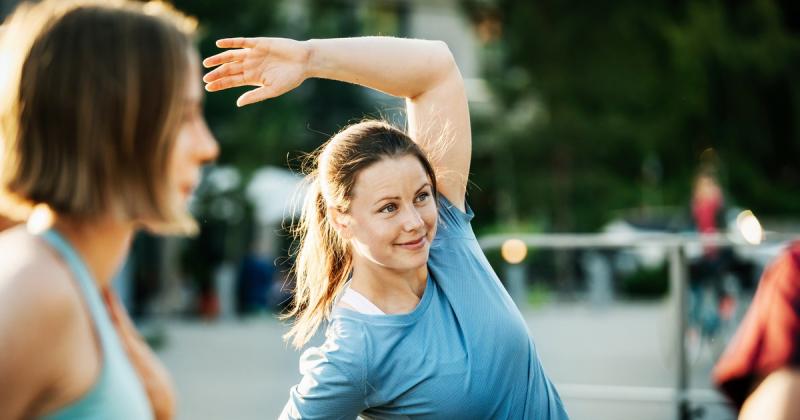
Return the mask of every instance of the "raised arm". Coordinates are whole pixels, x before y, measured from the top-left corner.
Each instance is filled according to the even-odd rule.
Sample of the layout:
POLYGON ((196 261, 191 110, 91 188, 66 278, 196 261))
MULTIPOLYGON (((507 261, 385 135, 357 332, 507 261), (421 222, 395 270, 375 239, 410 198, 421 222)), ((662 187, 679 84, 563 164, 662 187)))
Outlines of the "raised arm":
POLYGON ((258 87, 241 96, 237 102, 239 106, 278 96, 299 86, 305 79, 313 77, 336 80, 362 85, 394 96, 406 98, 409 135, 424 149, 437 170, 438 190, 454 204, 463 210, 471 153, 471 135, 468 106, 462 78, 450 51, 444 42, 384 37, 363 37, 299 41, 277 38, 236 38, 219 40, 217 46, 231 49, 204 60, 206 67, 221 66, 203 77, 209 91, 248 85, 258 87))

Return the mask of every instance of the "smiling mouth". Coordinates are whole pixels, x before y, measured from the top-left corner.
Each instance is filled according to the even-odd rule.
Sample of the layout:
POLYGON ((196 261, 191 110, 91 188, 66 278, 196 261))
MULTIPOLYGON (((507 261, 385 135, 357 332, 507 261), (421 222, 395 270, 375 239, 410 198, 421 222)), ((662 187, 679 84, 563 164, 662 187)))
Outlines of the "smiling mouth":
POLYGON ((420 248, 424 245, 426 240, 426 236, 423 236, 413 241, 406 242, 397 244, 398 246, 409 249, 416 249, 420 248))
POLYGON ((191 196, 194 192, 195 188, 194 186, 190 186, 186 185, 188 186, 184 186, 181 188, 181 192, 186 196, 191 196))

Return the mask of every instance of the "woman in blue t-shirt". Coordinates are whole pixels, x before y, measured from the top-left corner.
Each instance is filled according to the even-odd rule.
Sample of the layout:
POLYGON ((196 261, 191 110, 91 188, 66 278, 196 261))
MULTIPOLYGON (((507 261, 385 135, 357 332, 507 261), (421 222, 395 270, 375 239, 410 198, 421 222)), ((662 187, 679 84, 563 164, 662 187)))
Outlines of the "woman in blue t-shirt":
POLYGON ((281 418, 398 418, 520 418, 559 419, 568 418, 556 390, 545 375, 523 319, 484 257, 469 223, 473 215, 465 201, 471 153, 471 134, 467 101, 462 77, 447 46, 442 42, 378 37, 298 41, 274 38, 240 38, 219 40, 217 46, 231 49, 204 60, 206 67, 220 66, 204 77, 209 92, 249 84, 257 87, 238 98, 239 106, 282 95, 300 85, 305 79, 315 77, 355 83, 407 100, 408 134, 377 120, 351 125, 330 139, 313 155, 308 179, 310 186, 298 229, 300 245, 297 257, 295 299, 289 314, 295 321, 287 336, 297 348, 306 344, 322 322, 328 320, 325 344, 306 350, 301 359, 302 382, 292 388, 281 418))

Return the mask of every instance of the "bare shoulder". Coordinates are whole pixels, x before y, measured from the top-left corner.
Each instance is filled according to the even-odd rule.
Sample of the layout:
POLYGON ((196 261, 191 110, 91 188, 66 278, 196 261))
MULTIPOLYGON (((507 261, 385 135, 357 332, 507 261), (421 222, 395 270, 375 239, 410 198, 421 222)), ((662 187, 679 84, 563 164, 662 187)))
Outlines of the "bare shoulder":
POLYGON ((81 308, 80 296, 70 280, 70 274, 55 252, 39 237, 29 234, 23 227, 15 227, 0 234, 0 301, 5 302, 0 307, 0 314, 4 314, 10 308, 25 308, 24 312, 38 314, 37 318, 46 319, 52 316, 57 319, 81 308))
POLYGON ((4 377, 15 383, 15 391, 24 394, 27 390, 35 396, 41 387, 46 387, 51 376, 59 374, 59 367, 63 358, 70 353, 63 350, 73 345, 69 337, 75 337, 81 321, 81 298, 70 280, 68 272, 55 255, 40 238, 30 235, 22 228, 13 228, 0 234, 0 342, 4 343, 0 358, 0 377, 4 377))

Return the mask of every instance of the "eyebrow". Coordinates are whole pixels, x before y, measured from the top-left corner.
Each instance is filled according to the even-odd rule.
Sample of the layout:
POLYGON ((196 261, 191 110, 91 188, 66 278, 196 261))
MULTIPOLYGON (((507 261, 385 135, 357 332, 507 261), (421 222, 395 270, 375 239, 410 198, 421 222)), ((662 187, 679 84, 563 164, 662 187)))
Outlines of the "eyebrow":
MULTIPOLYGON (((390 200, 395 200, 401 198, 398 196, 393 196, 389 197, 383 197, 375 201, 373 205, 377 204, 383 201, 390 200)), ((420 187, 416 190, 417 193, 424 189, 425 187, 429 187, 432 185, 428 182, 426 182, 420 187)))

